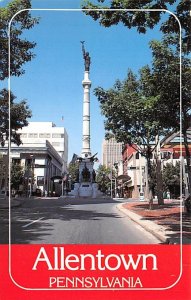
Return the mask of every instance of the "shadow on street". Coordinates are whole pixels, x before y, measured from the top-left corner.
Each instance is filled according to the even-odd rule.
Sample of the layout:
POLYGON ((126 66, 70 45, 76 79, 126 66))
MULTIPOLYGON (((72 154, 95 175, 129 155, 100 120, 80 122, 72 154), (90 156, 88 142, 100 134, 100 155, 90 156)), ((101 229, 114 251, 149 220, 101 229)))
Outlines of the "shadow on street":
MULTIPOLYGON (((92 199, 82 198, 78 199, 70 198, 65 199, 53 198, 34 198, 29 199, 25 199, 21 200, 22 204, 20 207, 14 208, 11 209, 11 243, 14 244, 24 243, 25 244, 31 243, 34 241, 41 240, 44 235, 51 235, 51 233, 53 226, 50 222, 50 220, 65 221, 78 220, 76 221, 87 220, 100 220, 104 218, 121 218, 120 216, 114 213, 110 213, 106 211, 102 212, 98 212, 95 210, 91 210, 91 204, 105 204, 114 203, 118 204, 120 201, 105 198, 99 199, 92 199), (78 209, 73 206, 78 205, 83 206, 89 204, 88 210, 84 209, 78 209), (42 219, 37 222, 32 224, 32 226, 25 227, 27 223, 34 222, 39 219, 42 219)), ((1 230, 0 243, 3 244, 7 244, 9 242, 8 237, 9 226, 8 221, 8 210, 2 210, 0 213, 1 230)))

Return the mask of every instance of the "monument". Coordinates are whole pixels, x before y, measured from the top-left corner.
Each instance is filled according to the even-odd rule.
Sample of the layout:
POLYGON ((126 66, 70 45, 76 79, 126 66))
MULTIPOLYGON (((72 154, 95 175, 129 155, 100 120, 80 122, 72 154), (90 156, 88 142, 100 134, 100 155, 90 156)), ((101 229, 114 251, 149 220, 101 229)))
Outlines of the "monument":
POLYGON ((93 169, 94 163, 97 159, 96 154, 92 156, 90 146, 90 94, 91 82, 89 78, 91 60, 89 52, 85 52, 84 41, 81 42, 85 69, 84 72, 84 78, 82 82, 83 90, 83 127, 82 148, 81 157, 78 157, 79 165, 79 182, 75 183, 74 188, 73 195, 81 197, 91 197, 96 198, 98 191, 97 184, 95 181, 95 170, 93 169))

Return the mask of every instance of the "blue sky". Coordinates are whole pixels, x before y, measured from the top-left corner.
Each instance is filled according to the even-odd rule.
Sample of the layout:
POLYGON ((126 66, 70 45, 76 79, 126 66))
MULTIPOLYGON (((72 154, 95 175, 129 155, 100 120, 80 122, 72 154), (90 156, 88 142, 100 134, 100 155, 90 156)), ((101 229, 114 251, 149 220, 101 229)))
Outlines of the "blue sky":
MULTIPOLYGON (((80 154, 82 145, 82 114, 83 92, 82 84, 84 68, 80 41, 84 39, 86 49, 90 54, 92 63, 90 69, 90 78, 92 82, 91 95, 91 146, 92 154, 98 152, 98 158, 101 158, 101 144, 104 137, 104 132, 103 117, 100 112, 99 104, 96 98, 93 94, 93 89, 99 86, 106 88, 112 87, 116 79, 124 79, 129 68, 137 72, 139 68, 151 62, 151 52, 148 45, 149 41, 153 39, 160 39, 160 33, 157 26, 154 30, 149 31, 144 35, 139 35, 135 29, 129 30, 122 25, 114 26, 110 28, 104 28, 80 11, 32 11, 33 16, 40 16, 40 23, 30 30, 25 33, 26 38, 37 43, 34 53, 36 54, 36 58, 24 66, 25 74, 18 78, 11 78, 11 89, 19 100, 26 98, 33 114, 31 121, 52 121, 58 126, 64 126, 68 132, 69 138, 69 161, 73 153, 80 154), (62 116, 64 116, 64 122, 60 121, 62 116)), ((80 8, 80 1, 46 0, 32 0, 32 7, 37 9, 64 8, 80 8)), ((5 1, 0 1, 1 6, 7 2, 5 1)))

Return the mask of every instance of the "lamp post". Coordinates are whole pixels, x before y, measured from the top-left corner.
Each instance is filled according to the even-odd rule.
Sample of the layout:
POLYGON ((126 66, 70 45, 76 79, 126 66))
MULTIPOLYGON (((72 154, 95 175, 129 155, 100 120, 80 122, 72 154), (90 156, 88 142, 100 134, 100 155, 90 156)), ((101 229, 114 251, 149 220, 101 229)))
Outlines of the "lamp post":
POLYGON ((61 192, 61 196, 63 197, 64 193, 64 178, 62 178, 61 192))
POLYGON ((117 183, 118 169, 118 162, 116 162, 114 163, 115 171, 115 199, 117 196, 117 183))
POLYGON ((30 155, 31 161, 31 165, 30 169, 31 171, 31 175, 30 177, 28 172, 28 174, 29 178, 28 176, 29 190, 29 199, 32 195, 32 188, 34 181, 34 158, 33 154, 30 155))
POLYGON ((113 176, 112 171, 112 166, 110 162, 108 162, 108 166, 109 165, 111 169, 110 174, 111 179, 110 180, 110 197, 112 198, 113 197, 112 192, 113 187, 112 180, 112 174, 113 176))
POLYGON ((113 198, 113 197, 112 188, 113 190, 112 178, 113 174, 112 169, 111 167, 111 198, 113 198))

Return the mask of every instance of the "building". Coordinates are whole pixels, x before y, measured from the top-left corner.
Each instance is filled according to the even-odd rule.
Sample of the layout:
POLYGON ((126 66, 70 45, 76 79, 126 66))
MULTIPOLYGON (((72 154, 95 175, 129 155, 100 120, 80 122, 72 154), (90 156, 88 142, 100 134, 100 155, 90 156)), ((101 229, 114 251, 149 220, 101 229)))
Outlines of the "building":
MULTIPOLYGON (((123 160, 123 174, 127 175, 131 178, 123 183, 124 193, 127 197, 137 199, 139 198, 140 192, 145 192, 146 174, 146 161, 145 157, 140 154, 137 149, 136 145, 125 145, 122 152, 123 160)), ((183 170, 183 174, 185 185, 185 190, 188 190, 188 175, 186 172, 186 153, 184 145, 180 145, 180 132, 175 132, 164 138, 160 142, 160 147, 158 147, 157 154, 160 159, 161 165, 162 170, 167 163, 171 163, 174 165, 180 161, 181 153, 184 158, 183 170)), ((187 135, 188 139, 190 154, 191 152, 191 128, 190 128, 187 135)), ((156 152, 156 148, 152 154, 151 160, 155 160, 156 152)))
POLYGON ((110 167, 114 165, 115 162, 119 162, 122 161, 122 145, 124 144, 116 142, 115 138, 112 138, 108 140, 104 140, 102 144, 102 164, 106 166, 106 167, 110 167))
MULTIPOLYGON (((68 136, 64 127, 57 127, 51 122, 29 122, 29 125, 18 131, 21 135, 22 144, 19 146, 12 144, 10 150, 10 156, 13 164, 20 164, 24 170, 24 179, 21 185, 22 192, 30 195, 38 189, 43 194, 54 194, 61 195, 61 186, 59 181, 67 170, 68 148, 68 136)), ((0 148, 0 153, 4 156, 7 152, 7 146, 0 148)), ((5 180, 2 176, 0 185, 2 191, 4 187, 5 180)))
POLYGON ((63 127, 57 127, 54 123, 50 122, 29 122, 28 126, 24 127, 20 130, 17 131, 21 134, 22 145, 26 147, 40 147, 40 144, 44 144, 47 140, 51 144, 61 157, 63 161, 63 171, 66 171, 67 167, 68 155, 68 135, 65 128, 63 127))
POLYGON ((131 198, 139 198, 139 194, 142 189, 143 191, 144 182, 145 158, 142 156, 140 154, 137 150, 137 149, 136 145, 128 146, 130 145, 125 145, 122 152, 123 160, 123 174, 129 176, 129 179, 123 183, 124 191, 124 193, 126 197, 131 198))

